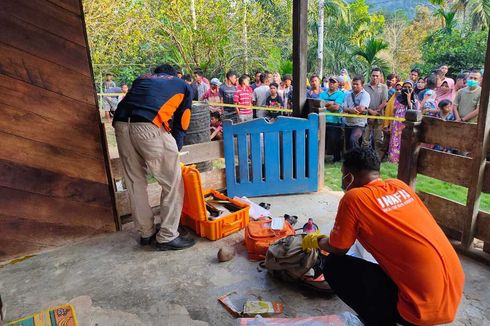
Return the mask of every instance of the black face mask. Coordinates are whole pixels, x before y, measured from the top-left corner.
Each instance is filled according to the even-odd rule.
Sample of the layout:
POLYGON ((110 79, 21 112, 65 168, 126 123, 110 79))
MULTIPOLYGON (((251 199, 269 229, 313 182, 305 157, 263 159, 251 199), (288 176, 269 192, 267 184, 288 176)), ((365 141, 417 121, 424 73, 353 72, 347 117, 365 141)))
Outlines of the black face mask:
POLYGON ((407 88, 402 88, 402 94, 408 94, 409 93, 409 89, 407 88))

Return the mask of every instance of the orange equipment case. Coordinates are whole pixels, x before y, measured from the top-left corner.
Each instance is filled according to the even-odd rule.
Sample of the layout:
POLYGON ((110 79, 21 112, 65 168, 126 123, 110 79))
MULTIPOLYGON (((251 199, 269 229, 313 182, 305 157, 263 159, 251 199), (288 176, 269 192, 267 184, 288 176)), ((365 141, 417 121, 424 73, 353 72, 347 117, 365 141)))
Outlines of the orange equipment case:
POLYGON ((246 227, 249 222, 249 205, 240 201, 232 199, 217 191, 213 190, 203 190, 200 173, 194 166, 182 166, 182 173, 185 192, 184 201, 181 219, 181 224, 191 228, 201 237, 205 237, 210 240, 217 240, 236 232, 246 227), (218 218, 215 220, 208 220, 204 196, 211 194, 221 200, 226 200, 238 207, 244 207, 240 210, 218 218))
POLYGON ((264 260, 267 250, 272 243, 287 236, 295 234, 295 230, 289 222, 285 221, 282 230, 272 230, 271 227, 272 220, 268 219, 259 219, 259 220, 250 222, 246 228, 244 237, 249 259, 252 260, 264 260))

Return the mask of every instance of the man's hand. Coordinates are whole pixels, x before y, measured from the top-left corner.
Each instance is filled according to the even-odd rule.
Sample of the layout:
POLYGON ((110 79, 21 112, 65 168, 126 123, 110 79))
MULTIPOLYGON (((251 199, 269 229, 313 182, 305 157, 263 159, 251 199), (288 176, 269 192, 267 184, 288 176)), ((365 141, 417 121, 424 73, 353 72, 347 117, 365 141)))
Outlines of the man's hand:
POLYGON ((305 251, 309 251, 312 249, 319 249, 319 240, 323 238, 327 238, 327 236, 325 235, 321 235, 318 229, 316 232, 312 233, 309 234, 304 237, 302 243, 302 249, 305 251))
POLYGON ((368 109, 368 111, 369 115, 376 116, 380 115, 379 114, 379 111, 378 110, 368 109))

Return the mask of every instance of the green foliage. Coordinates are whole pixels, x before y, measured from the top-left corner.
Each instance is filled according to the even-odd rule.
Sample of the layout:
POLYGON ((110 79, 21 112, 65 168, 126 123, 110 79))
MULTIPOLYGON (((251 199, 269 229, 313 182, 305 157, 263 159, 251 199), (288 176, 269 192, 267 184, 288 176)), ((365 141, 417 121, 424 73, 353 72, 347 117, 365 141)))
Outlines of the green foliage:
POLYGON ((362 58, 364 62, 364 69, 363 74, 368 81, 371 68, 377 67, 381 69, 385 75, 389 74, 389 67, 387 62, 379 57, 380 52, 388 48, 389 46, 387 43, 379 39, 371 38, 365 41, 364 46, 355 50, 353 54, 362 58))
POLYGON ((444 63, 448 65, 449 69, 449 74, 455 75, 463 71, 470 69, 483 67, 486 49, 488 33, 485 31, 476 32, 465 35, 458 30, 454 30, 450 34, 442 33, 437 33, 428 38, 422 47, 422 57, 424 62, 421 66, 424 72, 427 73, 434 69, 439 65, 444 63))

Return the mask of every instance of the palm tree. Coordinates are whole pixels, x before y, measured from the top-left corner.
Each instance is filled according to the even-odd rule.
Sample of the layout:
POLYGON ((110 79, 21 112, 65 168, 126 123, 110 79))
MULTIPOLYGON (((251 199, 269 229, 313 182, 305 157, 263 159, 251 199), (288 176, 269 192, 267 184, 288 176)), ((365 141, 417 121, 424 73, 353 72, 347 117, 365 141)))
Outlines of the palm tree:
POLYGON ((444 24, 444 26, 441 31, 442 33, 447 34, 451 34, 456 25, 457 20, 456 19, 456 12, 451 10, 444 10, 441 6, 439 9, 435 11, 434 15, 437 16, 441 17, 442 20, 444 24))
POLYGON ((385 74, 389 72, 389 64, 384 60, 379 57, 379 53, 383 50, 387 49, 389 45, 385 41, 371 37, 365 42, 363 47, 358 49, 354 51, 353 55, 360 57, 364 60, 365 67, 364 71, 365 73, 365 77, 369 77, 369 72, 373 67, 377 67, 381 69, 385 74))
POLYGON ((471 23, 472 30, 477 30, 488 29, 490 22, 490 0, 456 0, 453 5, 452 10, 463 13, 463 22, 468 17, 471 23))

